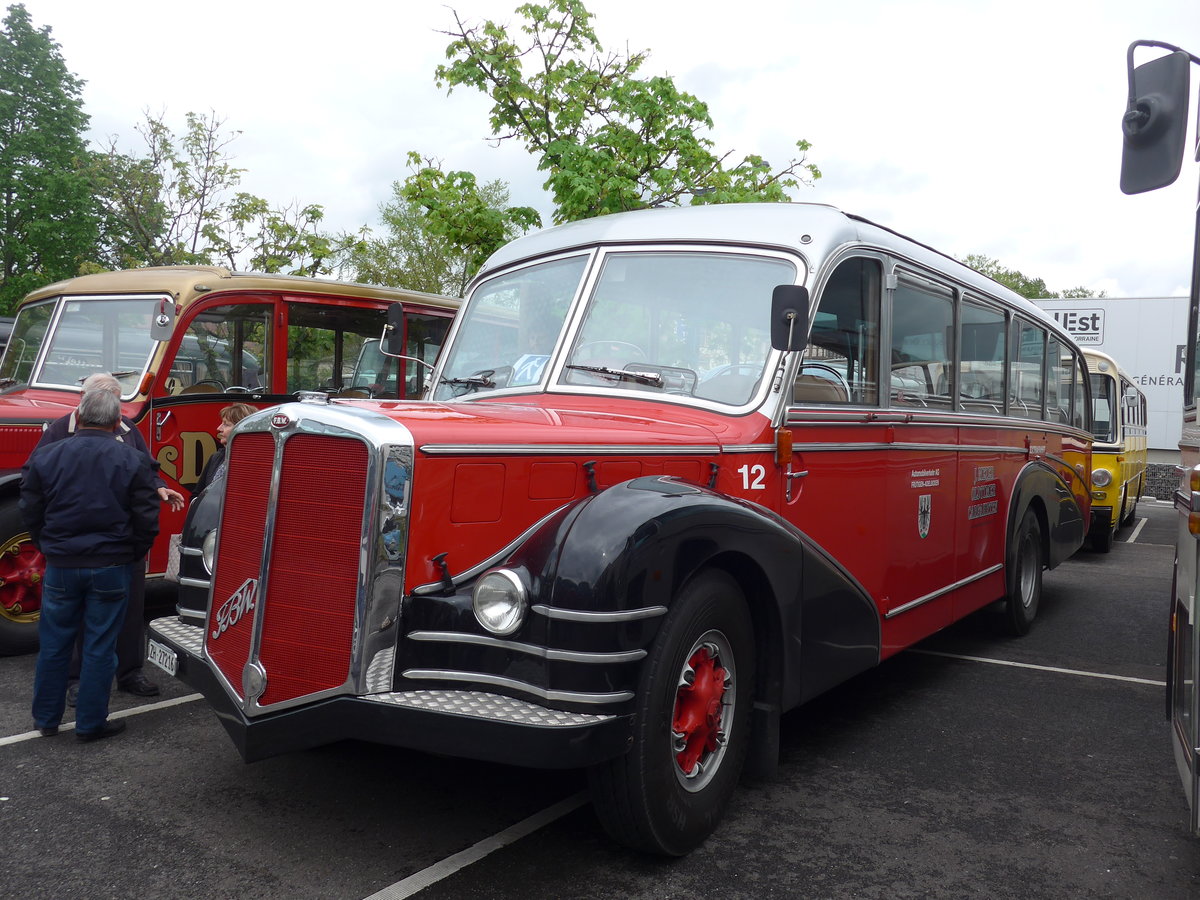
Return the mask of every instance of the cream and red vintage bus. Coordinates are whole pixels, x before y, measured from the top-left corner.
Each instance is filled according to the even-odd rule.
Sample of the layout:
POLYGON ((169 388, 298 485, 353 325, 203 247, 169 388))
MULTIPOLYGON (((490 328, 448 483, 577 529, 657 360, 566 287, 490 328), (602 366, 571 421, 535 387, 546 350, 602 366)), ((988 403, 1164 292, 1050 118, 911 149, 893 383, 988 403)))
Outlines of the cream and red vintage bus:
POLYGON ((1038 612, 1043 574, 1081 546, 1089 516, 1090 406, 1083 357, 1069 336, 1033 304, 939 252, 864 219, 818 204, 752 204, 639 211, 565 225, 522 238, 495 253, 477 278, 446 342, 428 402, 363 403, 318 395, 247 418, 233 431, 220 525, 203 550, 212 594, 203 626, 168 618, 150 623, 154 659, 207 696, 246 760, 350 738, 534 767, 589 767, 596 810, 616 839, 651 852, 685 854, 715 828, 747 759, 757 772, 775 765, 781 714, 974 611, 1000 602, 1008 629, 1023 634, 1038 612))
POLYGON ((1148 457, 1147 398, 1113 357, 1085 346, 1083 351, 1089 372, 1093 407, 1092 494, 1089 542, 1096 551, 1106 553, 1111 550, 1118 527, 1133 521, 1145 481, 1148 457))
MULTIPOLYGON (((1200 836, 1200 695, 1196 681, 1200 666, 1200 625, 1197 621, 1197 598, 1200 594, 1200 422, 1197 415, 1197 399, 1200 394, 1200 221, 1200 207, 1198 203, 1192 237, 1194 251, 1189 310, 1180 454, 1179 481, 1173 498, 1178 517, 1175 565, 1170 609, 1167 669, 1166 713, 1170 720, 1174 755, 1190 809, 1190 829, 1200 836)), ((1176 182, 1182 170, 1191 100, 1190 65, 1200 64, 1200 57, 1165 42, 1143 40, 1132 43, 1127 52, 1129 88, 1126 110, 1122 121, 1123 149, 1120 187, 1127 195, 1155 190, 1176 182), (1157 48, 1168 52, 1134 67, 1135 51, 1141 48, 1157 48)), ((1200 132, 1194 138, 1200 151, 1200 132)))
MULTIPOLYGON (((237 401, 263 407, 294 399, 294 392, 321 389, 345 395, 396 397, 420 396, 428 370, 414 360, 384 358, 378 350, 388 307, 399 306, 405 354, 432 364, 460 301, 440 296, 317 279, 233 272, 217 267, 161 267, 88 275, 32 291, 22 302, 0 365, 0 654, 22 652, 36 647, 43 558, 31 543, 17 506, 20 470, 48 423, 76 408, 82 379, 95 372, 110 371, 121 381, 123 413, 134 420, 167 485, 187 495, 215 447, 219 408, 237 401)), ((180 531, 185 515, 162 507, 159 539, 149 556, 149 575, 161 575, 166 568, 169 536, 180 531)))

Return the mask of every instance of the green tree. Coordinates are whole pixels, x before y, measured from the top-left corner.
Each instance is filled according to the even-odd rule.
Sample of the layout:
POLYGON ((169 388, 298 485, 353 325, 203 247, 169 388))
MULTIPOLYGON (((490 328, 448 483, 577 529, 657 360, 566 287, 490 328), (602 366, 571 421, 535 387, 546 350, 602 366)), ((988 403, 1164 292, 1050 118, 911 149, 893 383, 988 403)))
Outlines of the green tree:
POLYGON ((1016 270, 1006 268, 997 260, 982 254, 968 254, 961 261, 966 265, 1002 284, 1019 294, 1029 299, 1106 297, 1106 292, 1094 292, 1084 287, 1078 287, 1059 292, 1050 291, 1043 279, 1030 277, 1016 270))
POLYGON ((238 190, 245 170, 234 165, 229 149, 241 132, 225 130, 225 120, 214 114, 186 113, 186 130, 179 136, 166 124, 164 116, 147 113, 136 129, 144 144, 144 155, 129 155, 118 149, 118 138, 110 137, 102 152, 95 154, 88 173, 103 209, 104 235, 101 244, 101 262, 113 269, 149 265, 216 264, 261 271, 311 275, 331 273, 344 242, 319 231, 324 209, 316 204, 273 207, 265 199, 238 190))
POLYGON ((435 271, 440 270, 443 291, 460 295, 465 292, 466 285, 490 255, 501 246, 527 230, 541 225, 540 215, 531 207, 507 207, 508 191, 502 182, 496 181, 480 186, 472 174, 465 172, 443 172, 439 163, 410 152, 409 162, 412 173, 403 185, 397 185, 396 198, 410 214, 419 211, 421 222, 419 234, 426 250, 438 248, 439 258, 421 260, 419 266, 435 271))
MULTIPOLYGON (((801 155, 776 172, 761 156, 749 155, 733 164, 733 151, 717 153, 706 133, 714 127, 707 105, 677 87, 670 76, 636 77, 647 58, 646 51, 627 55, 604 52, 592 27, 593 16, 579 0, 550 0, 545 4, 520 5, 522 44, 492 20, 468 28, 456 13, 446 63, 435 70, 438 86, 478 88, 493 100, 489 121, 496 141, 517 140, 539 159, 538 168, 548 174, 545 186, 555 202, 554 221, 560 223, 625 210, 667 205, 789 200, 788 192, 821 176, 818 168, 804 157, 811 145, 802 139, 795 144, 801 155)), ((453 187, 466 173, 444 175, 444 186, 453 187)))
POLYGON ((69 71, 48 26, 36 30, 23 4, 9 6, 0 31, 0 267, 0 311, 9 312, 26 292, 44 284, 74 275, 92 254, 98 235, 97 217, 84 169, 87 156, 85 133, 89 122, 81 98, 83 82, 69 71))

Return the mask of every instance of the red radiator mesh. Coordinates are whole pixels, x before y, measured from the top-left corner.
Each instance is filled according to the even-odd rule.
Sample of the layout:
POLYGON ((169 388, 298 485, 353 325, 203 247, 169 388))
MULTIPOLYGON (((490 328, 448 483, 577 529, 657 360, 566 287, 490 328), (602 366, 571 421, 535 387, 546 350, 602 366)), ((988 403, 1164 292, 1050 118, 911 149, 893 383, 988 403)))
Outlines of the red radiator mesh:
POLYGON ((218 634, 220 614, 223 608, 228 612, 228 602, 248 580, 259 578, 267 504, 271 480, 274 446, 272 435, 265 433, 249 433, 235 436, 230 445, 225 505, 221 525, 219 556, 216 564, 214 586, 205 639, 208 653, 241 697, 242 693, 242 672, 250 651, 254 610, 246 611, 237 622, 218 634))
POLYGON ((301 434, 291 437, 285 444, 259 657, 267 674, 267 687, 260 704, 276 703, 343 685, 348 676, 352 648, 368 462, 368 448, 358 440, 320 435, 301 434))

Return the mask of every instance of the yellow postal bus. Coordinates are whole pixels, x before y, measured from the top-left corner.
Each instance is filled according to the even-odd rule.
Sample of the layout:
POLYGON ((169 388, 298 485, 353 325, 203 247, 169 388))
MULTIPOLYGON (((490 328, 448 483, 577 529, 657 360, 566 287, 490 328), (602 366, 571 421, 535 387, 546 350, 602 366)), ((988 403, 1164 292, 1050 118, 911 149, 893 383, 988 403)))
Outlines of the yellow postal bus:
POLYGON ((1112 357, 1095 350, 1083 348, 1090 378, 1093 409, 1092 502, 1089 535, 1091 545, 1096 551, 1106 553, 1111 549, 1118 526, 1132 521, 1144 486, 1147 463, 1147 412, 1146 397, 1112 357))

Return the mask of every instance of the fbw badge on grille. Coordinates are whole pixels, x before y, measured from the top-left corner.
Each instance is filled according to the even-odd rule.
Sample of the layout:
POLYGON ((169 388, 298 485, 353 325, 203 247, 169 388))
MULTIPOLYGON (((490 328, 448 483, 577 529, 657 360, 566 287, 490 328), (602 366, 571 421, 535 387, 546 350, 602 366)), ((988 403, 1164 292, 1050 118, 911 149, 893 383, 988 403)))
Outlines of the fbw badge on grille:
POLYGON ((920 538, 924 539, 928 536, 930 527, 931 517, 931 505, 932 495, 928 494, 919 495, 918 520, 918 530, 920 538))
POLYGON ((258 588, 258 580, 254 578, 248 578, 217 610, 216 618, 217 622, 215 630, 210 635, 210 639, 216 639, 229 628, 234 626, 246 614, 250 612, 255 608, 258 588))
POLYGON ((270 420, 271 425, 278 429, 286 428, 290 425, 292 420, 288 414, 282 412, 278 412, 273 414, 270 420))

